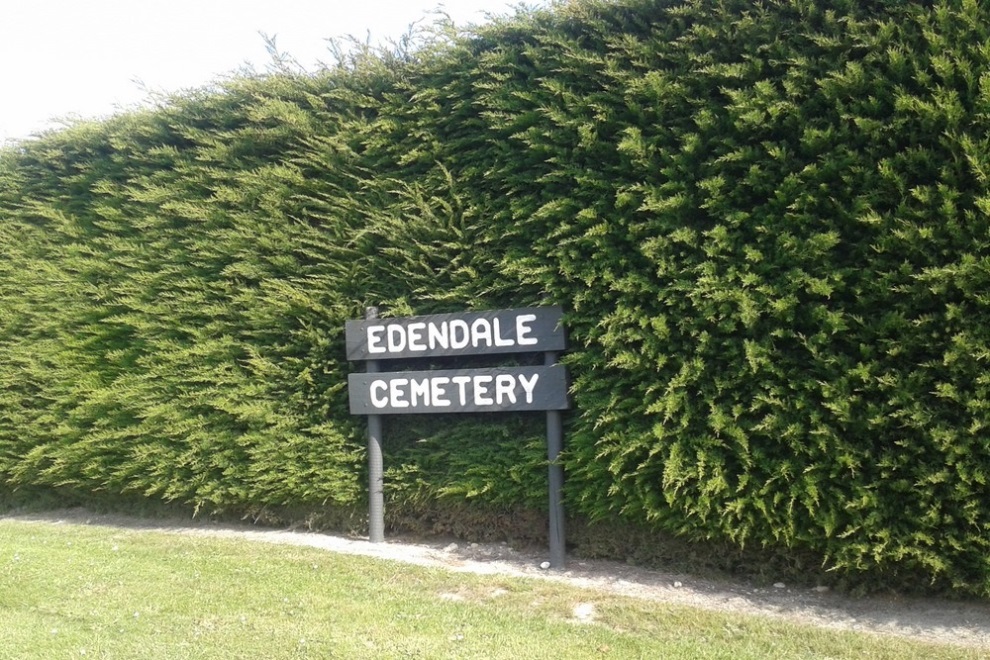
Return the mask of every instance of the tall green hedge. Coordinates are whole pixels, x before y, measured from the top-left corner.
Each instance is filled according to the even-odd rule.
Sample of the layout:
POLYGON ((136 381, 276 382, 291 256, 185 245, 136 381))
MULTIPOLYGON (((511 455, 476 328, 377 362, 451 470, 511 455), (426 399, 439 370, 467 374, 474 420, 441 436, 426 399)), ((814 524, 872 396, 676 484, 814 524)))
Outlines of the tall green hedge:
MULTIPOLYGON (((574 408, 567 418, 567 508, 593 519, 616 518, 689 537, 815 552, 840 571, 918 571, 969 592, 990 595, 990 8, 973 1, 575 0, 505 18, 464 35, 439 24, 411 49, 349 52, 325 72, 238 78, 101 122, 84 123, 0 150, 0 480, 7 486, 61 486, 113 496, 128 493, 210 507, 349 505, 364 497, 362 421, 347 414, 342 325, 373 303, 397 315, 554 302, 567 309, 574 408)), ((465 499, 503 508, 540 506, 546 495, 541 429, 529 419, 390 419, 389 480, 392 496, 428 506, 465 499)))

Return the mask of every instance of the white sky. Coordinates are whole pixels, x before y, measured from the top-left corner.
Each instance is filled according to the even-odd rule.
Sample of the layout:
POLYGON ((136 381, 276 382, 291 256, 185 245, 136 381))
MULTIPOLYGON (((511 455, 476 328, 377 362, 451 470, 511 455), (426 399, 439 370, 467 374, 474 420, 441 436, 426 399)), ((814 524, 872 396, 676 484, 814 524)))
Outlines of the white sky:
MULTIPOLYGON (((200 86, 248 64, 263 72, 271 61, 260 33, 276 37, 277 48, 311 70, 319 60, 330 61, 326 39, 349 34, 364 39, 370 31, 372 44, 401 36, 412 22, 430 18, 431 11, 442 8, 458 25, 485 22, 486 13, 511 16, 520 3, 516 0, 4 0, 0 9, 0 141, 23 137, 58 124, 57 119, 75 116, 90 118, 112 114, 115 110, 135 106, 148 96, 145 90, 174 91, 200 86)), ((550 0, 528 0, 526 6, 547 5, 550 0)))

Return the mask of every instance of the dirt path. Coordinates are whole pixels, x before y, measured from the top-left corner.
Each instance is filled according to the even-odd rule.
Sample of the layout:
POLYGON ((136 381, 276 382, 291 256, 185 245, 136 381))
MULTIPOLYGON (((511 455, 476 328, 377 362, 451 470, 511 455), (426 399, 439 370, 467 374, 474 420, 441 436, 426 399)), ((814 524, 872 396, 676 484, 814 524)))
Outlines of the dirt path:
POLYGON ((237 538, 259 542, 307 546, 334 552, 374 557, 423 566, 444 567, 453 571, 514 576, 558 581, 581 587, 655 601, 727 612, 765 616, 830 628, 899 636, 990 650, 990 603, 901 597, 850 598, 822 590, 794 589, 779 584, 770 588, 759 588, 741 583, 716 582, 636 567, 613 561, 569 559, 565 570, 542 569, 546 556, 514 550, 505 544, 439 543, 412 542, 397 537, 380 544, 321 533, 262 529, 250 526, 193 521, 162 521, 115 515, 94 514, 81 508, 41 514, 1 516, 0 519, 97 525, 221 538, 237 538))

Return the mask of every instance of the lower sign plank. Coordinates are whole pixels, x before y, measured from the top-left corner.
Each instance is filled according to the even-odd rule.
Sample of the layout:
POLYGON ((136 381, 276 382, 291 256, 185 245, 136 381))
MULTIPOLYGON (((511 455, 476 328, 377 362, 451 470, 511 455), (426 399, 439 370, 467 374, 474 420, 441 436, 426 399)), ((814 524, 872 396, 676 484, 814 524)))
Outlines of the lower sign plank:
POLYGON ((452 413, 564 410, 568 407, 566 376, 566 368, 561 365, 549 366, 395 372, 391 373, 359 373, 348 375, 348 387, 351 413, 360 415, 383 414, 452 413))

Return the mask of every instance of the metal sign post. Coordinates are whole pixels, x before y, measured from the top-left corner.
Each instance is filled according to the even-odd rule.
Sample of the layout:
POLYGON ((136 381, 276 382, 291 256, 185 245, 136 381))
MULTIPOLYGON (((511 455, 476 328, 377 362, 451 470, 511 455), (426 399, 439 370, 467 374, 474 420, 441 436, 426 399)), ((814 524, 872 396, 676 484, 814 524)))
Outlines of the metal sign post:
MULTIPOLYGON (((369 540, 373 543, 380 543, 384 541, 384 489, 383 466, 382 437, 382 417, 377 414, 368 414, 368 432, 369 492, 369 540)), ((367 374, 379 373, 379 365, 377 360, 368 360, 365 364, 367 374)), ((378 307, 370 307, 366 309, 365 319, 378 319, 378 307)))
MULTIPOLYGON (((565 564, 565 537, 563 494, 563 468, 559 461, 559 455, 562 449, 563 435, 560 410, 546 410, 546 431, 549 468, 549 544, 551 569, 563 569, 565 564)), ((557 364, 557 352, 545 352, 545 365, 549 367, 557 364)))
POLYGON ((372 542, 384 542, 382 428, 382 415, 429 413, 454 413, 546 411, 549 472, 549 525, 550 567, 563 569, 565 562, 565 541, 563 495, 563 469, 559 459, 563 441, 561 411, 568 408, 566 368, 557 363, 559 351, 565 349, 561 307, 551 306, 400 318, 379 319, 377 308, 368 307, 363 321, 348 321, 345 326, 347 358, 366 362, 366 372, 348 375, 350 413, 368 415, 369 505, 369 537, 372 542), (381 372, 379 360, 418 358, 452 358, 457 356, 544 352, 544 366, 477 368, 381 372))

